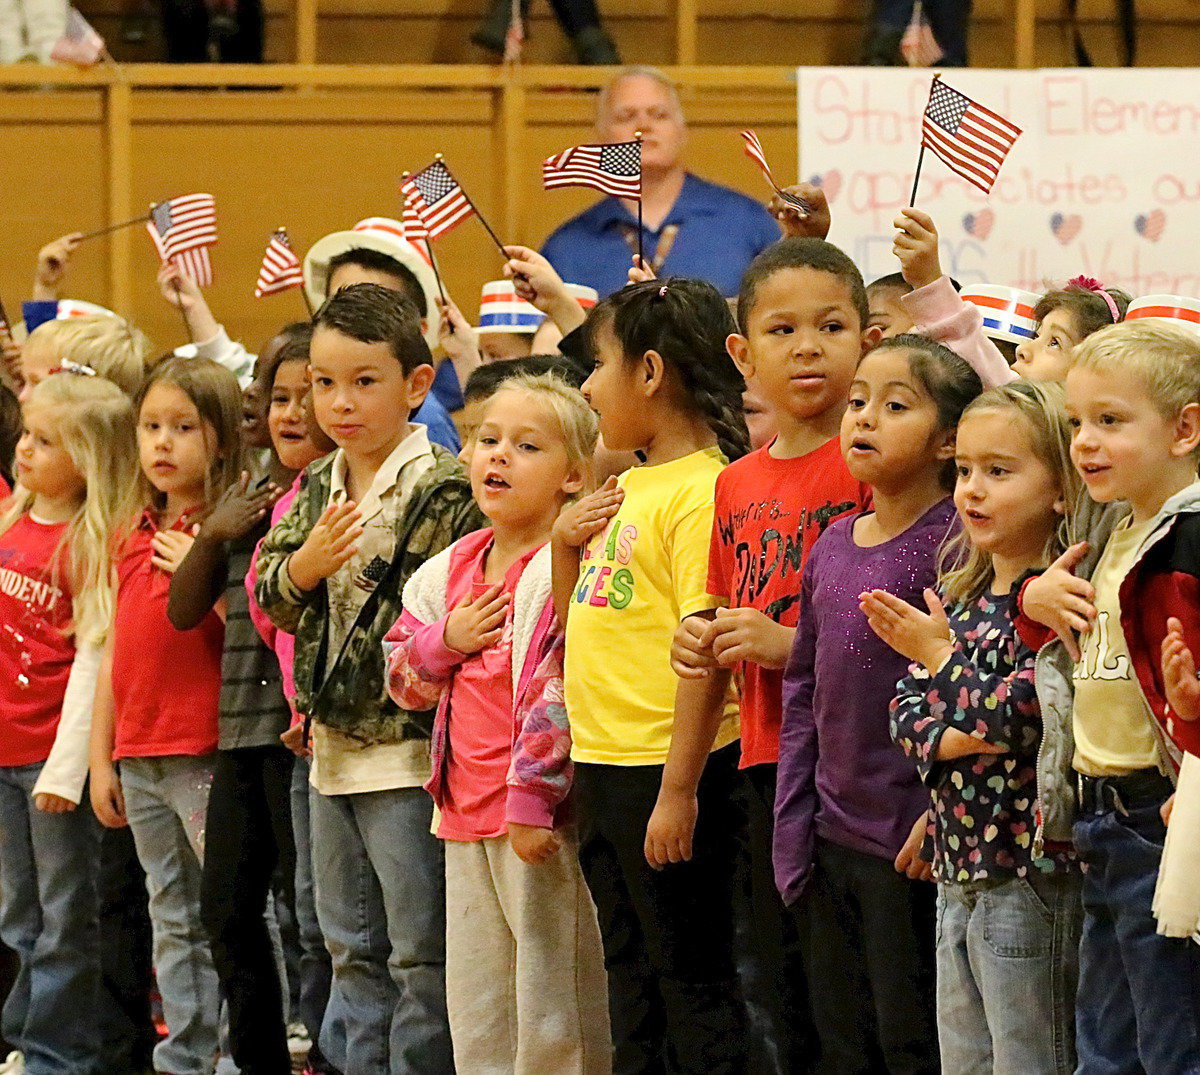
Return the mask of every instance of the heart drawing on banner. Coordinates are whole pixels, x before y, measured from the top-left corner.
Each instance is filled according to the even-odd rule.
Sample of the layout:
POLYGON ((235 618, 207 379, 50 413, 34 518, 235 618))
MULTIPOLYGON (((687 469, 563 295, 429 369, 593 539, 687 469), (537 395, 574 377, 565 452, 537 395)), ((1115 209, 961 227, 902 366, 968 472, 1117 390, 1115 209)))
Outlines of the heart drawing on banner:
POLYGON ((1064 245, 1068 244, 1080 231, 1082 226, 1082 219, 1078 214, 1066 215, 1059 213, 1054 213, 1050 219, 1050 228, 1055 237, 1064 245))
POLYGON ((1138 234, 1152 242, 1157 242, 1163 232, 1166 221, 1165 212, 1161 209, 1156 209, 1147 214, 1140 214, 1135 217, 1134 226, 1138 234))
POLYGON ((812 184, 820 188, 825 192, 827 203, 832 203, 840 190, 842 182, 842 176, 840 170, 834 169, 822 174, 811 175, 808 181, 812 184))
POLYGON ((982 240, 986 240, 992 229, 995 219, 993 211, 988 207, 977 212, 965 214, 962 220, 963 227, 967 234, 982 240))

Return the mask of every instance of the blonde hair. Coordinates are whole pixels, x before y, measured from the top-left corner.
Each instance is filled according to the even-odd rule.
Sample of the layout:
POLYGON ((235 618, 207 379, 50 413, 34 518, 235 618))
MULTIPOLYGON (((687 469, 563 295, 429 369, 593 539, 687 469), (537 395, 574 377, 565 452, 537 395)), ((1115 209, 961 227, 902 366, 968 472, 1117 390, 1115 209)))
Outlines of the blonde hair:
MULTIPOLYGON (((1046 467, 1059 490, 1065 509, 1063 516, 1052 530, 1042 551, 1041 564, 1049 564, 1072 542, 1071 509, 1083 494, 1082 483, 1070 457, 1071 430, 1065 410, 1063 387, 1056 383, 1019 380, 986 390, 967 406, 959 423, 973 414, 985 411, 1000 411, 1012 414, 1009 430, 1023 429, 1036 459, 1046 467)), ((971 543, 965 529, 960 531, 943 546, 939 559, 939 588, 952 600, 959 603, 976 600, 985 593, 995 578, 992 556, 971 543)))
POLYGON ((123 318, 105 314, 90 314, 45 322, 30 334, 26 344, 39 343, 51 348, 60 361, 86 367, 115 384, 132 399, 136 395, 153 363, 151 345, 147 336, 123 318))
POLYGON ((570 465, 579 468, 587 478, 585 485, 590 484, 593 471, 592 463, 598 439, 598 418, 580 392, 554 373, 537 374, 522 374, 508 378, 501 382, 489 398, 489 402, 504 391, 517 391, 532 396, 551 410, 560 428, 570 465))
MULTIPOLYGON (((61 445, 86 484, 85 497, 66 527, 58 549, 65 549, 77 638, 90 642, 101 642, 115 610, 111 570, 115 537, 126 528, 135 514, 138 465, 132 402, 116 385, 103 378, 56 373, 34 387, 25 408, 53 408, 56 412, 55 429, 61 445)), ((31 508, 35 494, 18 483, 0 518, 0 534, 6 531, 31 508)))
MULTIPOLYGON (((205 481, 205 505, 210 508, 224 491, 239 480, 243 467, 243 451, 241 435, 242 413, 242 395, 236 378, 230 371, 210 359, 170 357, 160 362, 153 368, 141 387, 135 400, 139 422, 142 406, 150 390, 157 384, 170 384, 182 391, 195 406, 202 421, 212 427, 216 438, 214 453, 205 481)), ((143 472, 139 481, 144 504, 161 506, 162 497, 143 472)))
POLYGON ((1148 397, 1165 417, 1174 419, 1187 404, 1200 402, 1200 336, 1160 319, 1149 318, 1123 322, 1097 331, 1076 347, 1071 368, 1081 368, 1100 373, 1122 370, 1134 374, 1142 383, 1148 397))

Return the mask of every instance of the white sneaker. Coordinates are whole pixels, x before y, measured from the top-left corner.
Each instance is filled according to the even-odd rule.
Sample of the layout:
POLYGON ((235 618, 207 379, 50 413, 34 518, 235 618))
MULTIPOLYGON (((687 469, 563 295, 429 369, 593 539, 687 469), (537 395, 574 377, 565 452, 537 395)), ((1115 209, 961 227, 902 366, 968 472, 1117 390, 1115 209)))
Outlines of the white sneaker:
POLYGON ((18 1051, 12 1051, 0 1065, 0 1075, 23 1075, 25 1068, 24 1055, 18 1051))
MULTIPOLYGON (((300 1022, 292 1022, 287 1025, 287 1042, 289 1054, 294 1057, 305 1057, 313 1046, 305 1025, 300 1022)), ((0 1075, 3 1075, 3 1069, 0 1069, 0 1075)))

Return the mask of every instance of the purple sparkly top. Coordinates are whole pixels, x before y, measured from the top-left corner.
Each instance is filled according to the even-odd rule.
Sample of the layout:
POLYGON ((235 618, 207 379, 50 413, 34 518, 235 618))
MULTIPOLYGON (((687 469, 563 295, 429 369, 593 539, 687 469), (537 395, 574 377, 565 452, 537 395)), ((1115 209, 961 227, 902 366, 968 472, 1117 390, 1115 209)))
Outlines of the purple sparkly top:
POLYGON ((889 709, 898 682, 908 674, 908 661, 873 634, 859 606, 859 593, 878 587, 923 608, 922 590, 935 585, 938 548, 957 525, 953 504, 948 498, 933 506, 905 532, 882 544, 863 549, 853 542, 853 527, 860 514, 836 520, 815 544, 803 576, 799 627, 784 678, 781 741, 777 783, 773 856, 777 886, 788 904, 799 897, 810 875, 815 837, 890 860, 898 853, 918 816, 929 806, 929 792, 922 787, 915 763, 894 744, 889 733, 889 709))

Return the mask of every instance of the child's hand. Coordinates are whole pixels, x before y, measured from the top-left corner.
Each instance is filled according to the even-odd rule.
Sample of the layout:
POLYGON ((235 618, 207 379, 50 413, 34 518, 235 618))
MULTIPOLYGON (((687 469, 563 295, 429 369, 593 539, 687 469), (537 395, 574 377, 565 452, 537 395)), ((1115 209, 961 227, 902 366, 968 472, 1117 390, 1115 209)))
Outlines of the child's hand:
POLYGON ((695 794, 688 794, 663 787, 660 791, 655 806, 647 827, 644 852, 648 864, 655 869, 661 869, 668 864, 691 860, 692 855, 692 842, 698 814, 698 806, 695 794))
POLYGON ((636 254, 633 254, 631 267, 628 271, 628 282, 632 284, 647 282, 657 278, 652 267, 636 254))
POLYGON ((618 510, 624 498, 624 490, 617 486, 617 478, 611 475, 601 488, 564 507, 556 519, 552 529, 552 538, 563 545, 577 548, 582 546, 594 535, 601 532, 618 510))
POLYGON ((61 237, 45 245, 38 253, 35 274, 33 291, 35 299, 51 300, 57 297, 58 287, 65 275, 72 255, 82 240, 82 233, 75 232, 61 237))
POLYGON ((523 862, 532 865, 538 864, 552 857, 561 845, 561 841, 555 830, 509 822, 507 828, 509 839, 514 851, 523 862))
POLYGON ((8 375, 16 386, 23 384, 24 379, 21 358, 22 350, 21 346, 13 337, 6 325, 0 332, 0 358, 8 375))
POLYGON ((701 615, 691 615, 684 618, 676 629, 672 643, 670 663, 676 675, 684 679, 701 679, 707 677, 710 670, 719 667, 710 647, 704 640, 711 621, 701 615))
POLYGON ((935 760, 948 761, 975 755, 997 755, 1007 753, 1007 748, 986 741, 951 727, 944 731, 939 741, 935 760))
POLYGON ((1171 709, 1184 721, 1192 721, 1200 717, 1200 684, 1193 655, 1185 640, 1181 620, 1171 616, 1167 622, 1167 634, 1161 645, 1161 662, 1165 693, 1171 709))
POLYGON ((256 492, 249 492, 250 477, 248 472, 243 472, 238 483, 225 491, 200 526, 198 536, 209 542, 222 543, 241 538, 260 522, 276 499, 281 495, 281 490, 272 484, 256 492))
POLYGON ((444 642, 447 647, 459 653, 470 655, 497 644, 501 639, 510 598, 500 584, 494 584, 474 599, 465 596, 447 616, 444 631, 444 642))
POLYGON ((831 227, 831 215, 826 195, 822 188, 810 183, 801 183, 784 188, 785 193, 801 198, 809 204, 810 212, 806 214, 776 193, 768 204, 768 210, 779 223, 785 237, 815 238, 825 240, 831 227))
POLYGON ((77 804, 66 798, 50 793, 39 793, 34 796, 34 803, 37 810, 50 814, 59 814, 73 811, 77 808, 77 804))
MULTIPOLYGON (((152 536, 152 566, 172 575, 183 561, 195 540, 195 534, 177 530, 159 530, 152 536)), ((193 526, 193 531, 199 529, 193 526)))
POLYGON ((1080 650, 1075 633, 1088 633, 1097 614, 1094 604, 1095 592, 1091 584, 1075 575, 1073 571, 1089 549, 1085 541, 1071 546, 1044 572, 1026 583, 1021 596, 1021 608, 1025 615, 1053 631, 1063 642, 1073 661, 1080 660, 1080 650))
POLYGON ((157 274, 157 281, 164 299, 171 305, 187 313, 193 310, 203 299, 201 290, 193 279, 172 262, 168 261, 161 264, 157 274))
POLYGON ((867 617, 868 624, 877 635, 897 652, 914 662, 920 663, 933 675, 955 650, 947 617, 939 596, 932 589, 926 588, 923 592, 929 614, 920 611, 906 602, 883 590, 874 590, 860 594, 860 607, 867 617))
POLYGON ((1173 793, 1162 805, 1160 809, 1160 814, 1162 818, 1164 825, 1169 825, 1173 809, 1175 794, 1173 793))
POLYGON ((503 247, 510 259, 502 269, 505 276, 512 279, 518 296, 548 315, 565 335, 582 324, 586 316, 583 309, 567 289, 563 280, 545 257, 528 247, 512 245, 503 247))
POLYGON ((479 355, 476 333, 453 301, 436 297, 435 301, 439 314, 438 339, 443 351, 452 361, 461 362, 465 360, 474 365, 479 365, 479 355))
POLYGON ((311 757, 311 749, 305 744, 304 733, 304 723, 303 720, 291 727, 279 736, 283 745, 299 758, 311 757))
POLYGON ((728 668, 740 661, 750 661, 767 668, 782 669, 787 663, 795 633, 794 629, 781 626, 756 608, 717 608, 714 620, 709 623, 704 640, 719 664, 728 668))
POLYGON ((903 279, 914 289, 933 283, 943 275, 938 254, 938 234, 931 217, 923 211, 915 208, 902 209, 893 223, 897 230, 892 250, 900 262, 903 279))
POLYGON ((346 500, 328 505, 302 545, 287 560, 287 570, 292 582, 302 591, 311 591, 323 580, 335 573, 353 557, 357 550, 357 542, 364 532, 358 524, 361 516, 354 501, 346 500))
POLYGON ((923 846, 928 825, 928 811, 918 817, 894 862, 894 869, 912 880, 933 881, 932 864, 923 858, 920 853, 923 846))
POLYGON ((90 798, 94 813, 104 826, 110 828, 122 828, 128 824, 124 800, 120 780, 114 767, 110 764, 103 766, 92 765, 89 781, 90 798))

